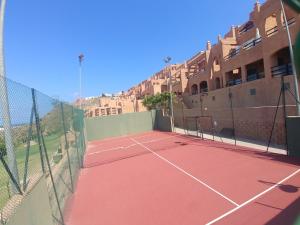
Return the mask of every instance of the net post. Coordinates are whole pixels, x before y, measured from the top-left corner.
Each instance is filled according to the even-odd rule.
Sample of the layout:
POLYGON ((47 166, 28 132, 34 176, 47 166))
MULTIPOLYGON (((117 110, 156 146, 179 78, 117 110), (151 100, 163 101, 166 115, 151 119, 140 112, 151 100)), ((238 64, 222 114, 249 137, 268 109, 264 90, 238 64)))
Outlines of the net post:
POLYGON ((36 128, 37 136, 39 147, 40 158, 41 162, 42 172, 45 174, 44 158, 42 148, 42 143, 41 136, 40 136, 42 133, 40 125, 40 120, 37 108, 36 99, 36 92, 34 88, 31 88, 32 97, 33 105, 33 109, 35 117, 36 128))
POLYGON ((72 174, 70 158, 69 151, 69 146, 67 138, 67 133, 65 124, 64 111, 63 103, 61 101, 60 103, 62 119, 62 122, 64 134, 65 144, 65 149, 67 154, 68 164, 69 173, 70 177, 71 185, 72 192, 74 192, 74 186, 72 174))
POLYGON ((285 135, 285 142, 287 153, 288 155, 289 153, 288 148, 287 131, 287 124, 286 119, 287 115, 286 106, 285 89, 284 77, 285 76, 281 75, 281 82, 282 96, 283 112, 283 116, 285 135))
POLYGON ((278 112, 280 101, 282 93, 282 88, 280 88, 280 92, 278 100, 276 109, 274 117, 271 131, 268 142, 267 148, 267 152, 269 151, 269 147, 270 147, 271 140, 275 126, 276 119, 278 112))

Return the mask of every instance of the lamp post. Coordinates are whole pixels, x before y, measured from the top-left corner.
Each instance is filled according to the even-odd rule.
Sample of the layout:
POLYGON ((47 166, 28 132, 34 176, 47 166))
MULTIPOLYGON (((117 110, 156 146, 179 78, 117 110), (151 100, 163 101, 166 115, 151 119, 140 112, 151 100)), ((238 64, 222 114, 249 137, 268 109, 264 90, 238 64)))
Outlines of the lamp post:
POLYGON ((80 54, 78 58, 79 58, 79 93, 80 105, 80 109, 82 109, 82 63, 84 59, 84 55, 82 54, 80 54))
POLYGON ((292 43, 291 38, 289 27, 286 15, 283 2, 284 1, 280 0, 280 2, 284 19, 285 24, 288 38, 290 54, 292 67, 294 77, 294 81, 295 95, 296 101, 297 115, 300 116, 300 104, 299 91, 297 75, 295 60, 294 56, 294 52, 292 43))
POLYGON ((172 76, 170 68, 169 70, 168 69, 169 65, 170 67, 170 63, 172 59, 172 58, 168 56, 168 57, 165 58, 164 61, 165 62, 167 71, 168 71, 169 71, 168 77, 169 95, 170 93, 170 104, 171 120, 171 129, 173 133, 174 131, 174 117, 173 106, 172 89, 172 76))
MULTIPOLYGON (((7 154, 8 162, 8 166, 17 183, 19 184, 19 178, 16 159, 15 154, 12 136, 12 131, 10 114, 9 107, 7 88, 5 69, 4 52, 4 16, 5 12, 6 0, 1 0, 0 19, 0 104, 2 116, 2 120, 4 131, 5 143, 7 154)), ((19 193, 16 189, 14 184, 11 185, 13 193, 19 193)))

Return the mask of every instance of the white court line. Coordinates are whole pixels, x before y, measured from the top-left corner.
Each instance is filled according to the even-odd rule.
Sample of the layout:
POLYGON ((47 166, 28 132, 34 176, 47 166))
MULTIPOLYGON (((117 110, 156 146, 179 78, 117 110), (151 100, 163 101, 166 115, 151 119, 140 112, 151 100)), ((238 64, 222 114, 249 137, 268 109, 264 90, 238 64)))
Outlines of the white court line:
POLYGON ((114 151, 122 149, 122 150, 125 149, 135 146, 137 145, 135 144, 134 144, 127 146, 123 146, 112 148, 99 151, 94 152, 87 154, 88 156, 92 155, 99 154, 110 151, 114 151))
POLYGON ((207 223, 206 225, 210 225, 215 223, 226 217, 231 214, 243 207, 247 205, 263 195, 269 192, 287 180, 294 176, 300 172, 300 169, 299 169, 293 173, 277 183, 271 187, 257 195, 245 202, 233 209, 224 214, 217 218, 207 223))
POLYGON ((204 182, 195 177, 178 166, 155 152, 146 146, 132 138, 129 138, 137 144, 141 146, 149 151, 158 157, 162 160, 166 162, 180 171, 191 178, 195 180, 201 184, 217 194, 228 201, 232 204, 236 206, 240 206, 238 204, 229 198, 222 194, 218 191, 210 186, 204 182))
MULTIPOLYGON (((122 146, 106 149, 94 152, 87 154, 87 156, 98 154, 104 153, 105 152, 121 150, 125 150, 131 147, 137 146, 139 144, 132 144, 128 146, 122 146)), ((144 144, 151 143, 159 141, 173 138, 178 136, 182 136, 180 135, 175 135, 171 136, 168 136, 170 137, 156 139, 144 142, 140 142, 144 144)))

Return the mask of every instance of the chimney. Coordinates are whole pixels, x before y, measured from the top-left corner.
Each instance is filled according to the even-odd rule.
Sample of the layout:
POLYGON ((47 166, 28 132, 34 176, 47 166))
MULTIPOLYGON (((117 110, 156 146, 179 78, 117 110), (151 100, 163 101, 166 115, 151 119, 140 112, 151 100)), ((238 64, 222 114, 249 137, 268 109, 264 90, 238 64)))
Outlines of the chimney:
POLYGON ((218 37, 218 42, 221 42, 222 38, 221 34, 219 34, 218 37))
POLYGON ((256 0, 256 2, 254 6, 254 10, 255 12, 259 12, 260 11, 260 7, 261 5, 259 1, 260 0, 256 0))
POLYGON ((232 25, 231 29, 233 39, 234 38, 236 38, 236 29, 234 25, 232 25))
POLYGON ((207 50, 211 50, 211 42, 209 41, 207 41, 207 50))

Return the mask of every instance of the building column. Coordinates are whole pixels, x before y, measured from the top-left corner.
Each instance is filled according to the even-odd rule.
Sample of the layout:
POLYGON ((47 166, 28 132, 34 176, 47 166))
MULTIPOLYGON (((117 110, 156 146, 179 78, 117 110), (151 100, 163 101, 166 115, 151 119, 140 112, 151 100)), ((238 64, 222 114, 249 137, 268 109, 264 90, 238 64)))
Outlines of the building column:
POLYGON ((265 78, 270 79, 272 78, 271 70, 272 64, 271 60, 271 56, 267 55, 265 55, 263 59, 264 61, 264 68, 265 78))
POLYGON ((242 79, 242 83, 246 83, 247 81, 247 73, 246 66, 244 65, 242 66, 241 67, 241 73, 242 79))

